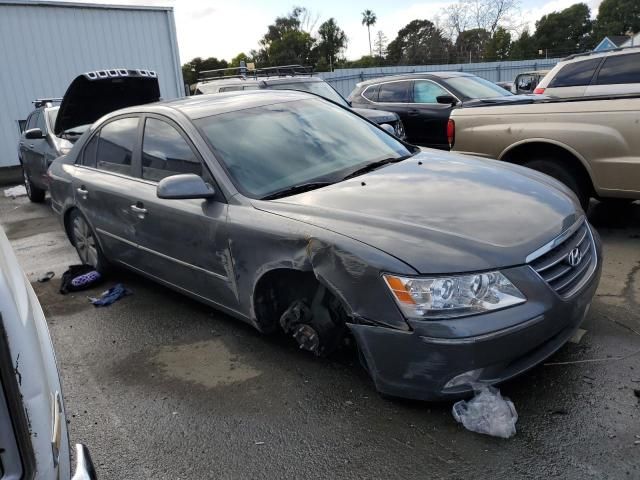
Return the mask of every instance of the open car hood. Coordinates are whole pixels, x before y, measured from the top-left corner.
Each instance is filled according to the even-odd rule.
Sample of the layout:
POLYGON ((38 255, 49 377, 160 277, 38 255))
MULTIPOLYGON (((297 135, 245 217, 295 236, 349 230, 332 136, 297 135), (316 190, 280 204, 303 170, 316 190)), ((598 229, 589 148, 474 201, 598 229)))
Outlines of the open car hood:
POLYGON ((65 131, 81 125, 91 124, 106 114, 122 108, 154 102, 160 100, 160 90, 157 76, 155 72, 147 70, 119 69, 111 69, 88 72, 78 76, 70 84, 62 100, 54 128, 54 133, 58 135, 65 131))

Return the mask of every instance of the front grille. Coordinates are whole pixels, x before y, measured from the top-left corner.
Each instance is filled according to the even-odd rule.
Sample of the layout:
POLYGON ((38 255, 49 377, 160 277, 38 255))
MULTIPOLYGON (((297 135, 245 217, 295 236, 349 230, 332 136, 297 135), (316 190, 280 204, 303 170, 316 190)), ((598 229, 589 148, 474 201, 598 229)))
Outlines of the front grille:
POLYGON ((530 261, 530 265, 562 298, 567 298, 578 292, 594 271, 597 260, 594 241, 587 222, 584 219, 575 231, 555 245, 548 251, 530 261))

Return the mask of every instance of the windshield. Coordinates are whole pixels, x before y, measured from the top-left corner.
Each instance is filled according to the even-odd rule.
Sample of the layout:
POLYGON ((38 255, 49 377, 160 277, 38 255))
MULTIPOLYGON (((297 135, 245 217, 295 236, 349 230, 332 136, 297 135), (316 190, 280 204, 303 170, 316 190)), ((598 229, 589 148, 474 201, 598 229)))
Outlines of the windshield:
POLYGON ((473 76, 449 77, 444 81, 453 88, 469 99, 478 99, 493 98, 507 96, 511 96, 512 93, 485 79, 473 76))
POLYGON ((310 81, 308 82, 274 83, 267 86, 268 89, 286 90, 295 90, 313 93, 328 99, 343 106, 350 107, 342 96, 329 85, 322 81, 310 81))
POLYGON ((244 194, 252 198, 261 198, 286 189, 308 183, 341 180, 345 174, 357 167, 387 159, 398 159, 412 154, 404 145, 372 124, 337 106, 318 99, 309 99, 263 106, 203 118, 195 121, 210 143, 238 189, 244 194))

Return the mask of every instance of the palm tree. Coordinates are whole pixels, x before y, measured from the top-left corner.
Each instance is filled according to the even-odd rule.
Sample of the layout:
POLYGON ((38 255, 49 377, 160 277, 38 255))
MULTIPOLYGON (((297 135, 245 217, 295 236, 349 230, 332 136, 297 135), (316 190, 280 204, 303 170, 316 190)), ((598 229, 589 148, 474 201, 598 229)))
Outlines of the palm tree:
POLYGON ((369 43, 370 49, 370 56, 372 56, 372 48, 370 32, 370 27, 375 25, 377 20, 376 14, 372 10, 366 9, 362 14, 362 25, 366 25, 368 30, 369 43))

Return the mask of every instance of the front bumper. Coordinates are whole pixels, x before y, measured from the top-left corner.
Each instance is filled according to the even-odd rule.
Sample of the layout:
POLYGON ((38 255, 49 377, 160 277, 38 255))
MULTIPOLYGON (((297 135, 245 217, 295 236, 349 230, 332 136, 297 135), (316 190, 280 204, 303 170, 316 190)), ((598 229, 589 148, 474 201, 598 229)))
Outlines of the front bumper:
POLYGON ((460 397, 474 390, 470 382, 453 380, 470 376, 474 383, 495 384, 503 382, 523 373, 548 358, 572 337, 586 315, 599 282, 601 271, 601 249, 596 239, 597 267, 579 293, 564 301, 527 265, 501 271, 524 293, 528 300, 522 305, 493 312, 463 318, 437 321, 409 321, 412 331, 401 331, 383 327, 358 324, 349 325, 358 345, 363 365, 372 378, 378 391, 387 395, 422 400, 434 400, 460 397))

